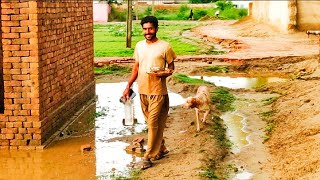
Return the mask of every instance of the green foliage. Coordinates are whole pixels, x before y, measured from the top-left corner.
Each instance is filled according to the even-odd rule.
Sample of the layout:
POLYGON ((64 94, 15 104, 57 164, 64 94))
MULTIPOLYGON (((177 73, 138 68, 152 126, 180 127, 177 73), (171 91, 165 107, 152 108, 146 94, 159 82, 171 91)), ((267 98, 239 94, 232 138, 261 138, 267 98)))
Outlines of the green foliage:
POLYGON ((195 4, 206 3, 214 2, 216 0, 189 0, 189 3, 195 4))
POLYGON ((131 68, 127 67, 120 66, 116 65, 109 65, 111 66, 99 67, 95 67, 94 69, 94 73, 99 75, 100 74, 125 74, 130 72, 131 70, 131 68))
POLYGON ((197 20, 201 18, 202 17, 206 16, 208 13, 208 11, 204 9, 196 9, 194 10, 194 14, 193 18, 194 16, 194 20, 197 20))
POLYGON ((225 124, 224 123, 223 119, 222 119, 218 116, 213 116, 213 122, 214 122, 211 128, 213 131, 213 135, 214 137, 217 141, 221 147, 228 149, 232 147, 232 142, 228 139, 226 134, 227 132, 227 128, 225 124))
POLYGON ((187 75, 181 74, 174 74, 173 77, 174 79, 179 81, 180 83, 195 84, 203 84, 207 82, 205 81, 200 79, 196 79, 188 77, 187 75))
POLYGON ((278 100, 280 98, 278 97, 272 97, 268 98, 261 101, 265 101, 263 105, 269 105, 278 100))
POLYGON ((270 139, 270 136, 272 132, 276 125, 276 124, 272 118, 272 117, 275 113, 275 111, 273 110, 269 111, 268 111, 260 113, 260 115, 262 119, 262 120, 266 121, 267 124, 265 128, 266 135, 263 137, 264 139, 263 143, 264 142, 265 142, 270 139))
POLYGON ((273 110, 269 111, 263 112, 259 114, 262 118, 264 121, 268 121, 268 119, 269 119, 276 113, 274 112, 276 111, 273 110))
POLYGON ((145 16, 150 16, 152 13, 152 8, 151 7, 147 7, 144 13, 145 13, 145 16))
POLYGON ((208 168, 203 171, 205 172, 200 173, 200 176, 209 178, 211 180, 218 180, 219 179, 215 174, 215 173, 212 169, 208 168))
POLYGON ((126 21, 126 19, 127 13, 125 9, 121 9, 117 8, 113 5, 112 4, 111 13, 110 11, 109 19, 107 20, 112 21, 118 21, 122 22, 126 21))
POLYGON ((224 73, 229 72, 229 67, 227 66, 209 66, 211 67, 206 67, 205 70, 214 72, 219 73, 224 73))
POLYGON ((221 18, 219 19, 239 19, 247 15, 247 9, 243 9, 229 8, 231 9, 227 9, 221 12, 220 13, 219 17, 221 18))
POLYGON ((223 112, 235 110, 234 109, 233 103, 236 99, 236 97, 232 94, 225 88, 221 87, 218 87, 212 94, 211 99, 212 103, 216 105, 217 109, 223 112))
POLYGON ((232 9, 233 7, 233 3, 230 1, 222 0, 220 0, 214 3, 216 4, 218 9, 221 11, 223 11, 227 9, 232 9))

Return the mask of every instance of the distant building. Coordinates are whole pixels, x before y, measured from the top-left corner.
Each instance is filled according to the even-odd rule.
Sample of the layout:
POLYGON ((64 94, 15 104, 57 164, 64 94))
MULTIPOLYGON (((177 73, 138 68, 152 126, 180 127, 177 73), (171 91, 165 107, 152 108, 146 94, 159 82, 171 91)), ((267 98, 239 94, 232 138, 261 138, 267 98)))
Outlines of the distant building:
POLYGON ((253 2, 251 1, 232 1, 233 4, 237 6, 237 8, 244 8, 248 9, 249 5, 250 2, 253 2))
POLYGON ((97 1, 93 1, 93 18, 94 22, 103 23, 109 22, 108 21, 108 17, 111 11, 111 8, 109 4, 105 1, 101 1, 95 0, 97 1))
POLYGON ((315 30, 320 29, 320 25, 319 21, 320 17, 320 1, 306 1, 302 0, 290 1, 266 1, 254 0, 252 8, 252 17, 257 20, 265 22, 275 26, 280 30, 288 32, 294 30, 298 30, 302 31, 307 30, 315 30))

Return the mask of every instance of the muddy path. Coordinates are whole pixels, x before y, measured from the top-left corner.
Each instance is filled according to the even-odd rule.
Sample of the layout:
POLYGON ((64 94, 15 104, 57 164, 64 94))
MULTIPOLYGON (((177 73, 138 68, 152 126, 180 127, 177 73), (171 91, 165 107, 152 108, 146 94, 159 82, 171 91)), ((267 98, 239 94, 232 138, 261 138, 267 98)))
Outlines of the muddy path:
MULTIPOLYGON (((144 171, 136 171, 135 179, 208 179, 216 177, 230 179, 234 177, 244 179, 318 179, 320 171, 320 155, 318 150, 320 146, 320 104, 320 85, 319 81, 320 75, 318 59, 318 45, 316 39, 312 38, 308 39, 304 33, 297 33, 290 35, 282 34, 266 25, 245 19, 239 22, 229 21, 217 21, 209 22, 210 25, 196 28, 191 31, 195 37, 210 43, 218 43, 222 48, 229 50, 225 54, 213 56, 218 60, 203 62, 201 58, 205 59, 209 55, 197 56, 199 61, 189 59, 193 57, 179 57, 182 61, 177 61, 175 73, 198 76, 243 77, 247 78, 259 76, 266 77, 272 76, 286 78, 288 80, 281 82, 264 79, 265 85, 258 88, 244 89, 228 89, 237 98, 234 104, 237 113, 244 117, 244 130, 249 143, 238 149, 221 147, 221 142, 214 135, 215 117, 223 114, 215 110, 210 116, 209 124, 201 124, 202 131, 197 132, 195 125, 195 115, 193 110, 183 109, 178 106, 170 108, 170 112, 165 133, 165 139, 170 152, 165 158, 155 162, 153 167, 144 171), (229 67, 229 72, 209 73, 203 69, 208 66, 229 67), (246 59, 242 63, 238 64, 223 59, 246 59), (271 104, 266 103, 266 99, 273 99, 271 104)), ((125 168, 134 158, 134 163, 139 162, 139 157, 134 157, 123 150, 137 136, 147 137, 145 131, 137 133, 128 132, 128 135, 99 139, 100 136, 117 134, 123 135, 126 129, 120 132, 100 126, 100 122, 108 124, 108 111, 102 113, 97 104, 95 116, 99 115, 101 119, 81 118, 63 130, 59 139, 50 145, 48 149, 42 152, 0 152, 0 169, 5 173, 0 173, 0 179, 25 179, 30 176, 39 179, 113 179, 125 178, 121 176, 105 176, 105 168, 110 166, 111 172, 117 171, 119 161, 124 157, 129 158, 130 162, 121 162, 125 168), (90 144, 93 149, 88 152, 82 152, 80 147, 85 144, 90 144), (118 148, 116 152, 110 150, 104 143, 114 143, 118 148), (112 165, 103 163, 117 157, 112 165), (56 159, 64 159, 63 162, 56 159)), ((169 90, 185 98, 194 95, 199 85, 182 84, 169 77, 168 82, 169 90)), ((96 77, 96 84, 110 84, 114 86, 118 83, 127 81, 129 74, 123 75, 105 75, 96 77)), ((206 84, 213 92, 217 87, 213 84, 206 84)), ((120 66, 131 66, 129 62, 120 66)), ((104 62, 108 62, 108 58, 104 58, 104 62)), ((234 134, 230 138, 239 136, 234 134)))
MULTIPOLYGON (((319 95, 319 72, 317 39, 311 37, 309 38, 302 32, 291 34, 282 34, 266 25, 246 19, 241 22, 221 21, 215 21, 209 26, 198 27, 192 30, 195 36, 206 41, 218 43, 230 52, 214 57, 246 59, 245 63, 234 67, 234 72, 225 74, 222 76, 254 76, 258 74, 262 76, 274 75, 288 77, 289 81, 278 83, 271 83, 259 89, 247 90, 230 90, 239 99, 234 103, 239 105, 236 110, 247 116, 246 129, 251 143, 243 148, 240 152, 235 153, 231 150, 221 149, 216 140, 211 138, 210 125, 204 127, 200 133, 195 132, 193 111, 179 108, 172 108, 165 134, 168 146, 172 150, 168 156, 155 164, 155 167, 142 172, 140 176, 141 179, 203 179, 214 175, 210 174, 205 177, 199 175, 209 167, 215 169, 215 175, 221 178, 231 178, 244 172, 251 172, 243 179, 287 179, 299 177, 310 179, 317 177, 319 170, 319 161, 317 148, 319 147, 318 130, 317 125, 319 118, 319 105, 317 96, 319 95), (265 106, 265 99, 277 97, 273 103, 265 106), (306 158, 311 154, 313 158, 306 158)), ((207 73, 203 69, 209 63, 187 62, 177 63, 176 73, 182 73, 190 75, 199 74, 203 75, 207 73)), ((169 81, 169 89, 186 97, 195 93, 197 87, 173 83, 169 81)), ((213 62, 209 65, 221 66, 230 65, 226 62, 213 62)))

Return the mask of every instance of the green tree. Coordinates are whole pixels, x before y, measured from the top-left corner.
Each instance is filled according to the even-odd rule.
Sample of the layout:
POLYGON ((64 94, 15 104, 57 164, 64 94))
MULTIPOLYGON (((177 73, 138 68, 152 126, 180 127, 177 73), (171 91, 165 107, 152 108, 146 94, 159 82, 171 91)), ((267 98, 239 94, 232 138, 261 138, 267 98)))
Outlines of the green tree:
POLYGON ((189 0, 189 3, 196 4, 203 3, 207 3, 214 2, 217 0, 189 0))

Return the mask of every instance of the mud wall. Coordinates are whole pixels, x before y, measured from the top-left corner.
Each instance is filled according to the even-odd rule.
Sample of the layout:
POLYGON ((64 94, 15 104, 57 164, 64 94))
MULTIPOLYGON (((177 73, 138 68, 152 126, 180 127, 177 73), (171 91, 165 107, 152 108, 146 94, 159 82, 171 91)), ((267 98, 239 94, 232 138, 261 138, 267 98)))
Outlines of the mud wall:
POLYGON ((0 149, 34 149, 41 146, 61 125, 68 121, 73 114, 95 95, 93 70, 93 60, 92 1, 88 0, 68 0, 53 2, 55 1, 21 1, 1 0, 2 36, 3 53, 4 105, 4 113, 0 115, 0 126, 1 130, 0 139, 0 149))
POLYGON ((253 16, 256 20, 265 22, 276 27, 280 30, 285 32, 289 32, 293 30, 313 30, 320 29, 320 22, 319 24, 320 12, 319 10, 320 6, 320 1, 313 1, 293 0, 288 1, 253 1, 253 7, 252 12, 253 16))
POLYGON ((261 22, 265 22, 277 27, 279 30, 283 31, 287 31, 289 22, 289 1, 255 1, 253 2, 252 13, 252 17, 261 22))
POLYGON ((320 16, 320 1, 303 1, 299 0, 298 2, 297 0, 297 26, 298 30, 304 31, 305 30, 320 30, 320 22, 319 24, 320 16))

